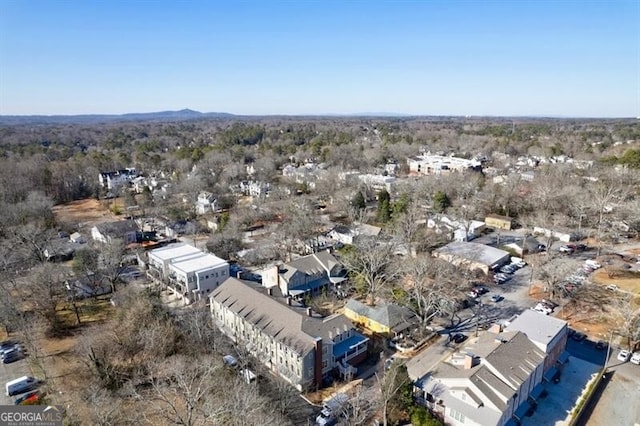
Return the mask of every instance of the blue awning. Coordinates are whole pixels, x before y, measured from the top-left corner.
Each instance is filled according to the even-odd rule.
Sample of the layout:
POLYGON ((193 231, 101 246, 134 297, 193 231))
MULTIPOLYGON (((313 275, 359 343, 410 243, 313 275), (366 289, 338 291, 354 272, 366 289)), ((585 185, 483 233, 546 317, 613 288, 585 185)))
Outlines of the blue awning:
POLYGON ((538 402, 541 396, 545 389, 543 383, 540 383, 534 387, 529 396, 533 401, 538 402))
POLYGON ((343 357, 351 349, 359 345, 360 344, 369 340, 368 338, 356 332, 354 335, 341 342, 334 344, 333 349, 333 356, 337 359, 343 357))
POLYGON ((558 369, 556 367, 552 367, 544 374, 543 379, 543 380, 547 382, 551 382, 556 374, 558 373, 558 369))
POLYGON ((528 401, 524 401, 515 411, 513 417, 520 421, 522 420, 531 407, 531 405, 528 401))

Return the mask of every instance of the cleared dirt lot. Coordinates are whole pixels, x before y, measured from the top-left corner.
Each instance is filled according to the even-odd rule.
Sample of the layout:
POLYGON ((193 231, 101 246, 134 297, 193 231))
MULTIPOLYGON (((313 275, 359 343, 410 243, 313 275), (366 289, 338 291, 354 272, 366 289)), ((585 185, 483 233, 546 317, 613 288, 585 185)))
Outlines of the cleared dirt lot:
POLYGON ((121 200, 116 199, 110 200, 85 199, 54 206, 52 210, 57 222, 63 224, 78 225, 82 228, 89 228, 97 224, 117 220, 123 220, 122 216, 114 215, 109 208, 114 204, 122 210, 121 200))

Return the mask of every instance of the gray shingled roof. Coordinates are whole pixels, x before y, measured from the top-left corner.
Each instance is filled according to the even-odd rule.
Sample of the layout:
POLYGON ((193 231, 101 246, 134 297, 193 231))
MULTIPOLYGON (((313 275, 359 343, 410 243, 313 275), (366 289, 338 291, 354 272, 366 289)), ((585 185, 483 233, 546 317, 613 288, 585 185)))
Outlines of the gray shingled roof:
POLYGON ((392 329, 398 326, 415 321, 416 315, 407 308, 393 304, 382 304, 375 306, 368 306, 354 299, 350 299, 344 307, 353 311, 360 315, 373 320, 392 329))
POLYGON ((281 266, 280 268, 287 270, 282 275, 285 280, 289 281, 294 274, 299 271, 305 274, 310 275, 320 271, 331 271, 332 268, 339 264, 336 258, 331 255, 328 251, 324 251, 316 253, 296 259, 281 266))
POLYGON ((303 311, 298 311, 275 298, 262 292, 262 288, 248 282, 234 278, 228 278, 211 294, 211 298, 221 303, 232 311, 277 340, 302 355, 314 349, 317 336, 328 341, 331 335, 335 336, 338 332, 353 328, 353 324, 343 315, 335 315, 323 318, 307 316, 303 311))

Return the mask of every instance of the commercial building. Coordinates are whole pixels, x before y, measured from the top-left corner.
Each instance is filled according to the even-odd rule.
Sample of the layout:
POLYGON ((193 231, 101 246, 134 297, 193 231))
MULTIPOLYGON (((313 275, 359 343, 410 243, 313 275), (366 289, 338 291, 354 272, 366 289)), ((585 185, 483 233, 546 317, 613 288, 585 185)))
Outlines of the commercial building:
POLYGON ((474 160, 470 160, 456 157, 425 154, 408 158, 407 162, 409 167, 410 172, 424 175, 439 174, 445 174, 453 172, 478 171, 482 171, 482 165, 480 161, 474 160))
POLYGON ((351 322, 343 314, 336 314, 326 317, 321 316, 289 297, 283 297, 277 287, 265 288, 256 284, 234 278, 229 278, 211 293, 210 298, 210 308, 215 324, 236 343, 245 347, 257 360, 300 390, 307 390, 321 387, 324 378, 333 373, 338 373, 344 378, 349 379, 356 373, 355 366, 366 358, 369 339, 356 331, 351 322))
POLYGON ((433 251, 433 255, 449 262, 457 266, 465 267, 471 270, 481 270, 487 275, 491 270, 510 262, 510 256, 509 252, 482 244, 470 242, 459 242, 455 241, 433 251))

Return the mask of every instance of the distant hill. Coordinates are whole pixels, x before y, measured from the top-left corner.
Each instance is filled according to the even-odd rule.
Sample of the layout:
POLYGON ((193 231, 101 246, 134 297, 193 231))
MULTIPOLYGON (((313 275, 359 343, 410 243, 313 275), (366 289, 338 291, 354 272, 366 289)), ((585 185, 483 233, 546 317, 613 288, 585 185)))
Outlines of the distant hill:
POLYGON ((183 109, 176 111, 167 111, 144 113, 110 114, 63 115, 0 115, 0 124, 6 125, 27 124, 84 124, 114 122, 137 121, 180 121, 207 118, 229 118, 235 116, 229 113, 215 112, 204 113, 188 109, 183 109))

